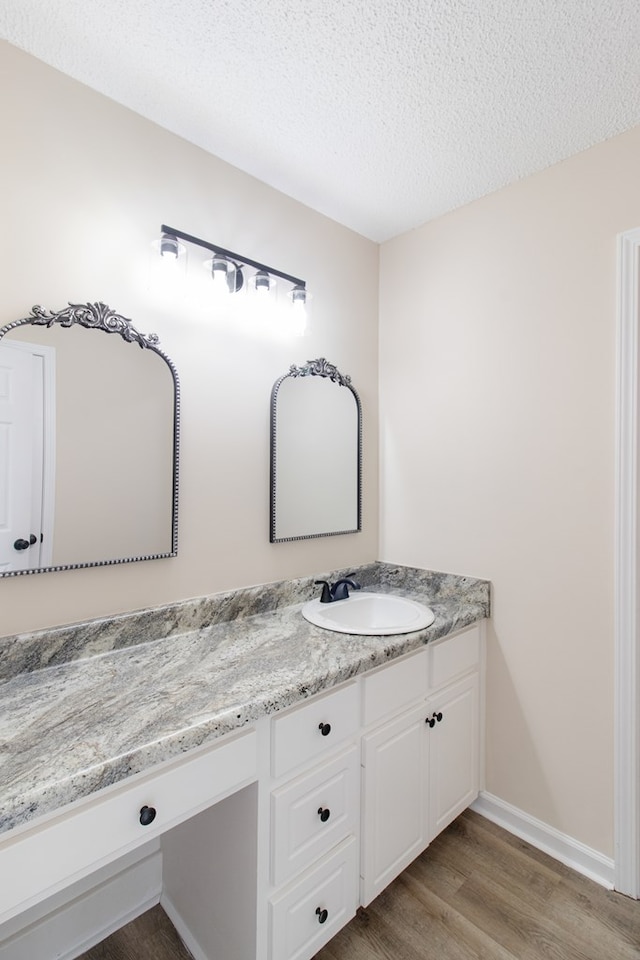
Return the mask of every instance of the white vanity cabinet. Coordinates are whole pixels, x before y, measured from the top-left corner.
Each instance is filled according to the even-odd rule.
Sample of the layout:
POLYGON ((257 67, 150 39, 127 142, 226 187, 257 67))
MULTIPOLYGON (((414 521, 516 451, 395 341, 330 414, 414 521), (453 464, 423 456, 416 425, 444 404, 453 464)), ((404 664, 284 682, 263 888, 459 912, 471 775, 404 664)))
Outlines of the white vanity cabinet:
POLYGON ((477 797, 480 779, 480 721, 479 682, 481 641, 479 628, 475 627, 451 639, 446 639, 364 678, 364 716, 371 724, 362 737, 362 820, 361 903, 366 906, 428 845, 435 836, 477 797), (390 718, 387 709, 391 701, 398 711, 390 718))
POLYGON ((69 960, 159 900, 197 960, 310 960, 357 912, 383 890, 478 793, 481 762, 482 670, 482 626, 473 626, 399 658, 235 732, 102 791, 0 837, 0 960, 69 960))
POLYGON ((271 734, 270 842, 269 939, 268 960, 308 960, 343 926, 354 916, 358 905, 359 799, 359 684, 351 682, 273 718, 271 734))

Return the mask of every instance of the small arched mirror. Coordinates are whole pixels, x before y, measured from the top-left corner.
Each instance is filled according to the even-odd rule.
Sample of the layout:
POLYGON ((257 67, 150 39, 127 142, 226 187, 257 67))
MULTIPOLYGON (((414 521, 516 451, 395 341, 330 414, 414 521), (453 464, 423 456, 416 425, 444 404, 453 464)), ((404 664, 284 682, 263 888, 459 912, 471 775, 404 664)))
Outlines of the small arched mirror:
POLYGON ((271 485, 270 542, 276 542, 359 532, 361 527, 362 418, 360 401, 349 376, 341 374, 333 364, 320 357, 301 366, 292 365, 288 373, 277 380, 271 393, 271 485))
POLYGON ((179 422, 179 383, 174 365, 159 347, 156 334, 140 334, 130 321, 102 303, 88 303, 50 312, 36 305, 29 316, 0 328, 0 577, 176 556, 177 550, 177 507, 179 422))

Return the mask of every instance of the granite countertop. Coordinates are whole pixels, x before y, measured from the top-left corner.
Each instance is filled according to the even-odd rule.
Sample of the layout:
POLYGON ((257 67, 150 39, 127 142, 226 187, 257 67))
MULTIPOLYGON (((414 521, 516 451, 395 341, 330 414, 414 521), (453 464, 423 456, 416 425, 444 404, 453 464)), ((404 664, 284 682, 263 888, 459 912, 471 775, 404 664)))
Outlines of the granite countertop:
MULTIPOLYGON (((247 725, 489 615, 489 584, 485 581, 382 564, 371 564, 354 571, 364 588, 406 595, 430 605, 436 616, 432 626, 410 634, 376 637, 336 634, 308 624, 301 616, 301 605, 319 592, 310 578, 230 593, 105 620, 0 640, 0 661, 5 663, 0 712, 0 833, 57 810, 67 804, 247 725)), ((341 573, 333 571, 322 578, 335 580, 341 573)))

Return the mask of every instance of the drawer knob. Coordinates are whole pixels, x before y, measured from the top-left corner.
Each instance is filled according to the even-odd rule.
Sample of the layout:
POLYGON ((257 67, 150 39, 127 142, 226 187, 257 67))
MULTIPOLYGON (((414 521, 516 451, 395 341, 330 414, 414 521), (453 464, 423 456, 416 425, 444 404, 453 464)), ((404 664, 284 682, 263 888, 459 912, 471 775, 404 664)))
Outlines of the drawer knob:
POLYGON ((321 721, 318 728, 323 736, 325 737, 329 735, 331 731, 331 725, 328 723, 322 723, 321 721))
POLYGON ((327 821, 330 816, 330 808, 322 808, 321 806, 318 810, 318 814, 320 818, 323 823, 327 821))
POLYGON ((434 727, 436 722, 435 717, 431 716, 433 717, 427 717, 425 721, 425 723, 429 725, 430 729, 434 727))
POLYGON ((152 823, 156 816, 156 809, 152 807, 144 805, 141 809, 139 818, 141 825, 146 826, 152 823))
POLYGON ((328 912, 326 909, 322 909, 318 907, 315 912, 318 917, 318 921, 320 924, 324 924, 328 917, 328 912))
POLYGON ((438 712, 434 714, 434 715, 437 722, 441 722, 443 718, 443 716, 442 712, 438 712))

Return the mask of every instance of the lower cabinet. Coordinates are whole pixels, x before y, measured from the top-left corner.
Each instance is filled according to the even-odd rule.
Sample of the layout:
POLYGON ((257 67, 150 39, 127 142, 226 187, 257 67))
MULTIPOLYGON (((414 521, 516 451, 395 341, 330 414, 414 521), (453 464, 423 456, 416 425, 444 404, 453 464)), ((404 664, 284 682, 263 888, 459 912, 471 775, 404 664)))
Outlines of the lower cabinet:
MULTIPOLYGON (((361 902, 365 907, 460 813, 478 796, 480 781, 480 700, 479 693, 480 633, 478 627, 459 635, 453 658, 449 648, 440 658, 437 644, 430 653, 430 690, 425 689, 418 699, 411 690, 412 707, 365 732, 362 738, 362 798, 361 902), (440 683, 433 687, 434 675, 440 683)), ((394 671, 406 671, 410 658, 384 668, 376 680, 376 695, 379 700, 379 715, 384 713, 385 685, 391 690, 398 689, 394 671)), ((422 673, 421 653, 416 653, 415 674, 422 673)), ((363 679, 366 700, 369 677, 363 679)), ((373 712, 369 695, 369 710, 373 712)))
POLYGON ((354 681, 316 698, 271 719, 272 775, 287 772, 270 783, 268 929, 268 960, 308 960, 343 926, 354 916, 358 905, 359 875, 360 767, 359 737, 360 731, 360 685, 354 681))
POLYGON ((473 627, 365 674, 360 680, 294 708, 272 721, 272 748, 279 764, 274 769, 294 771, 288 757, 293 756, 300 772, 291 779, 274 781, 271 793, 271 832, 270 960, 309 960, 354 914, 359 905, 367 906, 478 795, 480 779, 481 709, 480 690, 481 630, 473 627), (303 751, 286 747, 304 736, 308 742, 306 766, 302 761, 303 751), (353 724, 359 704, 360 726, 353 724), (360 767, 360 797, 357 780, 358 756, 360 767))
POLYGON ((101 899, 104 929, 115 929, 103 899, 96 896, 102 881, 94 871, 114 863, 108 883, 126 893, 127 876, 118 882, 114 861, 155 839, 153 901, 159 897, 196 960, 310 960, 354 915, 359 905, 368 905, 477 795, 479 788, 482 700, 480 677, 482 628, 475 626, 418 650, 271 717, 262 717, 252 728, 118 786, 0 843, 0 960, 47 960, 51 956, 76 956, 79 949, 73 926, 82 906, 101 899), (57 936, 67 913, 67 931, 57 936))

